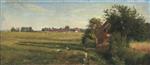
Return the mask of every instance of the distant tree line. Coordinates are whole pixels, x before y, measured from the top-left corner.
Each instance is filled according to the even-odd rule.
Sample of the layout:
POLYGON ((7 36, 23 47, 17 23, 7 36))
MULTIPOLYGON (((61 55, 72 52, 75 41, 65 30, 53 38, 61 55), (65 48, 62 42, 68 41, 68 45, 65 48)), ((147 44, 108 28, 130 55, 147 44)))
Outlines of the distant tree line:
POLYGON ((71 28, 68 26, 63 27, 65 28, 53 28, 55 27, 49 28, 42 28, 42 32, 43 31, 56 32, 82 32, 82 29, 75 27, 77 28, 71 28))
POLYGON ((12 27, 11 30, 11 32, 32 32, 35 31, 31 28, 33 27, 26 27, 16 28, 12 27))
MULTIPOLYGON (((77 28, 71 28, 68 26, 63 27, 65 28, 53 28, 55 27, 50 28, 46 27, 41 29, 41 31, 54 32, 83 32, 85 30, 83 29, 75 27, 77 28)), ((12 27, 10 31, 13 32, 34 32, 32 31, 37 32, 31 28, 33 27, 24 27, 18 28, 12 27)))

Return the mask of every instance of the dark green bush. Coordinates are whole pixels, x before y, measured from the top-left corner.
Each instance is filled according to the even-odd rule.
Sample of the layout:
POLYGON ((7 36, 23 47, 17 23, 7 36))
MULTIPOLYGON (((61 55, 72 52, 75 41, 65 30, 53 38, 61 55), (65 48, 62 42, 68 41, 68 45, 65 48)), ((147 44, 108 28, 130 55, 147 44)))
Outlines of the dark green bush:
POLYGON ((106 53, 110 55, 108 61, 110 61, 110 64, 117 65, 149 65, 150 63, 150 54, 146 54, 137 52, 128 47, 129 43, 127 41, 126 37, 120 35, 122 34, 118 33, 112 33, 112 36, 110 40, 110 50, 106 53))

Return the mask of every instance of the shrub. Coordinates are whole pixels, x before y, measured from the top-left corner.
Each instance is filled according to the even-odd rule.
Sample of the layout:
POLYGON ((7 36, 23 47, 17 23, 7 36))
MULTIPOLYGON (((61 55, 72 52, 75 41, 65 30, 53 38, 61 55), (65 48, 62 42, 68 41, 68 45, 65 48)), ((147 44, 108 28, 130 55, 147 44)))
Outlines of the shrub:
POLYGON ((128 48, 128 43, 126 41, 126 37, 122 36, 121 33, 115 32, 117 33, 112 33, 110 40, 110 42, 109 49, 106 53, 109 58, 107 58, 110 62, 110 64, 117 65, 125 65, 124 59, 120 57, 124 57, 123 56, 126 51, 127 46, 128 48))

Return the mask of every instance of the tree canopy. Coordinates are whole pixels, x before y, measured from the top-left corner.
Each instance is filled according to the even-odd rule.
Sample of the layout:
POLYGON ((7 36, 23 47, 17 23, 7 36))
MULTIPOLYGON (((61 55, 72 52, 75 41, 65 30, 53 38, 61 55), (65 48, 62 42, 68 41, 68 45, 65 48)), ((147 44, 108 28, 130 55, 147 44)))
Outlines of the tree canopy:
MULTIPOLYGON (((111 27, 108 32, 112 35, 110 37, 109 39, 108 50, 103 49, 101 48, 96 50, 105 50, 103 53, 96 51, 101 55, 106 59, 107 59, 108 65, 131 65, 136 65, 140 64, 139 59, 140 56, 136 55, 138 54, 136 53, 131 50, 129 50, 129 44, 130 40, 143 40, 150 39, 150 32, 149 27, 150 29, 150 23, 145 23, 145 20, 143 16, 139 14, 135 8, 131 8, 127 6, 121 5, 115 5, 111 7, 113 8, 107 9, 104 11, 105 15, 106 22, 110 23, 111 25, 111 27)), ((85 47, 86 47, 92 42, 88 42, 91 40, 96 41, 97 38, 96 34, 100 28, 101 26, 103 29, 102 21, 98 18, 93 18, 89 20, 89 23, 88 27, 85 32, 82 38, 82 42, 85 47)), ((140 61, 142 60, 142 65, 143 64, 148 65, 146 64, 150 63, 144 60, 148 60, 147 59, 143 57, 140 61), (143 61, 144 61, 145 61, 144 64, 143 61)), ((146 56, 144 57, 148 57, 150 56, 146 56)), ((96 43, 95 41, 94 43, 96 43)))
POLYGON ((127 7, 129 6, 119 5, 113 5, 111 9, 107 9, 104 11, 106 19, 110 24, 111 22, 111 27, 110 31, 111 33, 114 32, 120 32, 121 34, 121 35, 129 37, 127 38, 129 39, 138 40, 137 38, 141 37, 139 38, 143 37, 144 33, 144 30, 145 26, 144 28, 145 21, 144 17, 140 15, 134 7, 132 8, 127 7))
MULTIPOLYGON (((149 37, 150 33, 149 26, 150 28, 150 23, 145 23, 145 20, 143 16, 137 12, 137 11, 134 7, 130 7, 122 5, 113 5, 112 8, 104 10, 104 13, 106 14, 104 14, 106 21, 110 23, 111 25, 111 29, 110 27, 109 33, 120 33, 122 37, 125 37, 127 41, 134 40, 143 40, 150 39, 149 37)), ((96 39, 95 35, 98 30, 98 28, 99 28, 102 26, 102 22, 100 18, 92 18, 89 20, 89 24, 87 29, 86 29, 84 34, 82 38, 82 43, 87 45, 88 41, 91 40, 95 41, 95 37, 96 39)))
POLYGON ((87 29, 86 29, 84 34, 82 38, 82 42, 85 47, 87 47, 87 45, 88 45, 90 41, 89 40, 93 41, 94 42, 95 42, 95 38, 97 37, 95 37, 97 30, 98 32, 98 28, 100 28, 102 24, 101 19, 99 18, 92 18, 89 20, 89 24, 87 29))

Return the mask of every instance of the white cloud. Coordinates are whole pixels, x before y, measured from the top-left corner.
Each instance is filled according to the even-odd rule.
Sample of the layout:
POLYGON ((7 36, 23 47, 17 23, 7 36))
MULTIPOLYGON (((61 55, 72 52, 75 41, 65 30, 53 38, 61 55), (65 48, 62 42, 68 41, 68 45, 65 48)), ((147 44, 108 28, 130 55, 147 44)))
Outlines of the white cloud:
MULTIPOLYGON (((35 29, 39 29, 39 30, 43 27, 64 27, 65 25, 69 25, 71 27, 76 27, 85 28, 88 23, 88 20, 93 17, 102 17, 103 11, 105 8, 109 8, 115 3, 57 3, 49 4, 51 3, 40 4, 42 3, 34 4, 25 4, 25 3, 21 5, 23 6, 17 6, 20 4, 6 4, 4 14, 5 15, 4 18, 3 23, 0 20, 0 22, 3 29, 10 29, 12 27, 32 26, 35 29)), ((136 5, 137 4, 131 3, 132 4, 126 3, 120 3, 123 4, 131 6, 135 6, 138 10, 141 13, 148 18, 150 19, 149 14, 147 14, 150 10, 148 9, 149 5, 148 6, 140 3, 136 5)))
POLYGON ((31 4, 26 4, 25 6, 27 10, 37 13, 45 13, 50 12, 48 10, 39 6, 31 4))

